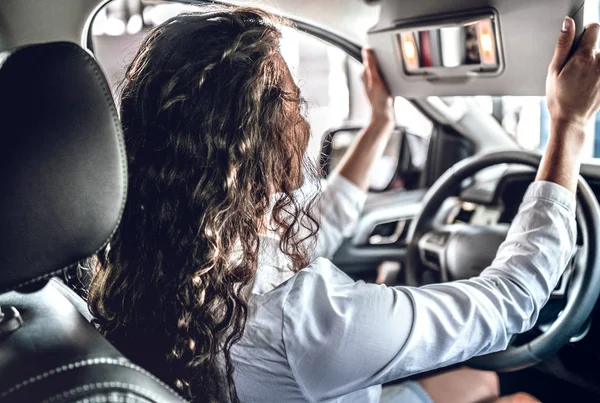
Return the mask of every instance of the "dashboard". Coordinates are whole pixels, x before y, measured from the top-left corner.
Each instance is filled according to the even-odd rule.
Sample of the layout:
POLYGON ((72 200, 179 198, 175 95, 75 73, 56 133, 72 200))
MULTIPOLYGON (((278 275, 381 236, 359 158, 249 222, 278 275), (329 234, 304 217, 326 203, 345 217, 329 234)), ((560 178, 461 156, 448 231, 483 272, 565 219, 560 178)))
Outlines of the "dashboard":
MULTIPOLYGON (((518 212, 519 207, 528 187, 535 178, 535 170, 528 167, 509 165, 498 166, 482 171, 475 179, 463 184, 463 187, 458 197, 454 199, 454 205, 450 209, 445 221, 446 224, 463 223, 486 226, 498 224, 510 224, 518 212)), ((582 168, 582 174, 594 192, 597 198, 600 198, 600 165, 585 164, 582 168)))
MULTIPOLYGON (((488 226, 499 224, 510 224, 518 212, 519 207, 528 187, 535 178, 536 171, 529 167, 505 164, 483 170, 472 180, 463 184, 463 187, 458 197, 454 198, 444 220, 445 224, 464 223, 475 225, 488 226)), ((600 199, 600 165, 594 164, 582 164, 581 173, 598 199, 600 199)), ((578 230, 577 244, 582 245, 581 234, 578 230)))

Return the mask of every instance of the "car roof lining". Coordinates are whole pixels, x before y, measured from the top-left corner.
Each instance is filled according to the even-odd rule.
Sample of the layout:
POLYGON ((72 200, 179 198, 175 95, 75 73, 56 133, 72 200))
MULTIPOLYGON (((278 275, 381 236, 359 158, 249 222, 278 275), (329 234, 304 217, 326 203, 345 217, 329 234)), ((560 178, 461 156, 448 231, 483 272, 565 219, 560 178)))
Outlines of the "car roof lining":
POLYGON ((26 0, 1 0, 0 5, 0 51, 30 44, 63 41, 67 41, 81 44, 82 33, 85 31, 90 17, 96 9, 104 4, 107 0, 58 0, 48 1, 26 0))

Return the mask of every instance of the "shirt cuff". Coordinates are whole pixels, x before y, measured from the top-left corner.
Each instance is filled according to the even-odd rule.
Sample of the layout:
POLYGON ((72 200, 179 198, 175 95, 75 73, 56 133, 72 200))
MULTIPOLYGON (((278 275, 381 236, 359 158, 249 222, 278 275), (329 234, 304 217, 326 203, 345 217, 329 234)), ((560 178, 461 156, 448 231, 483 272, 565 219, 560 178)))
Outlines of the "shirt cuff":
POLYGON ((327 189, 335 189, 335 192, 344 196, 344 198, 351 202, 356 209, 360 212, 363 208, 367 198, 367 192, 362 189, 346 178, 338 173, 335 173, 327 179, 327 189))
POLYGON ((547 181, 534 181, 529 187, 524 196, 524 200, 533 198, 534 199, 541 199, 558 204, 574 214, 576 207, 576 198, 574 194, 564 187, 555 183, 547 181))

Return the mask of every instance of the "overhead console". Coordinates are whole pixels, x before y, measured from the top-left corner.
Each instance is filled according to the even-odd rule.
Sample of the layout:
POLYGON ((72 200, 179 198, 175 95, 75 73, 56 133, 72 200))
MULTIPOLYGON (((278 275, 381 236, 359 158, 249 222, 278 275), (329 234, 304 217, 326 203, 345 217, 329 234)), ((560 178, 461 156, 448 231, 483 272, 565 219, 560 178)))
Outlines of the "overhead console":
POLYGON ((393 94, 408 97, 420 97, 432 95, 544 95, 546 70, 552 55, 563 17, 568 14, 575 19, 579 34, 583 31, 583 0, 457 0, 453 1, 427 0, 410 1, 382 0, 380 22, 368 32, 369 44, 375 51, 383 74, 393 94))

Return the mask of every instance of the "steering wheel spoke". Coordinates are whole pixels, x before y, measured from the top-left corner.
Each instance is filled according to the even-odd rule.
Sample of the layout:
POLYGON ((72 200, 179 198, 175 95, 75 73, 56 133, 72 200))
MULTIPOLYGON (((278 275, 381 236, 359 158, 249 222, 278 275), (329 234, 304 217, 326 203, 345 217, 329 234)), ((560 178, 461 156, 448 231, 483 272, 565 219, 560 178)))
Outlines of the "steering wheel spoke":
POLYGON ((447 274, 445 268, 446 248, 452 232, 445 226, 440 226, 438 228, 428 232, 421 237, 418 244, 420 257, 424 265, 431 269, 440 273, 441 281, 448 281, 447 274))
POLYGON ((566 299, 569 285, 577 260, 578 256, 578 250, 577 250, 564 271, 561 276, 556 287, 552 292, 550 298, 553 299, 566 299))

